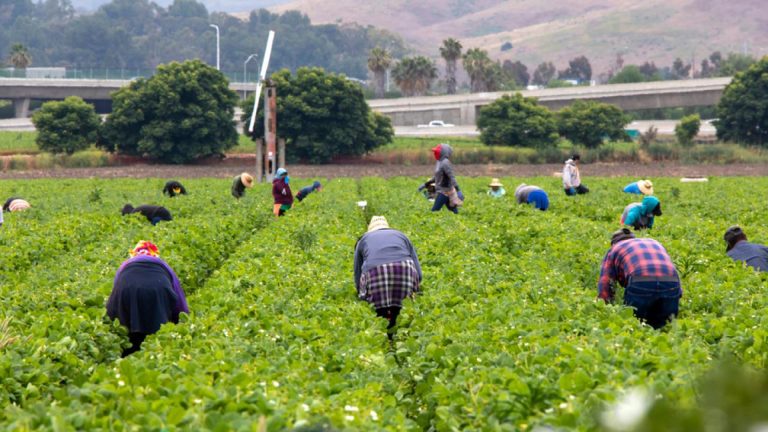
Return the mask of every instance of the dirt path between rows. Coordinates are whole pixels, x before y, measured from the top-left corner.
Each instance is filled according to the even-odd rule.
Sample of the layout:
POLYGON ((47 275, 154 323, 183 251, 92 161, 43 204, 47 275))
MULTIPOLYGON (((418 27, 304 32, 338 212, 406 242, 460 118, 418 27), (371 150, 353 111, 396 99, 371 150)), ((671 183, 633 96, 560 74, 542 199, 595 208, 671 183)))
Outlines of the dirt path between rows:
MULTIPOLYGON (((230 162, 226 164, 206 165, 154 165, 142 164, 126 166, 91 168, 68 168, 20 171, 7 171, 0 173, 0 179, 71 178, 143 178, 147 177, 164 178, 227 178, 244 171, 253 172, 253 164, 239 164, 230 162)), ((637 164, 620 164, 597 163, 582 165, 581 170, 583 176, 620 176, 643 177, 686 176, 768 176, 768 164, 696 165, 682 165, 673 163, 637 164)), ((434 165, 418 165, 408 166, 372 164, 292 165, 288 167, 292 176, 301 178, 322 177, 326 178, 375 176, 382 177, 406 176, 411 177, 428 177, 434 169, 434 165)), ((561 164, 522 165, 518 164, 505 165, 499 164, 471 164, 455 166, 458 176, 491 176, 495 177, 514 176, 524 177, 539 176, 548 176, 563 169, 561 164)))

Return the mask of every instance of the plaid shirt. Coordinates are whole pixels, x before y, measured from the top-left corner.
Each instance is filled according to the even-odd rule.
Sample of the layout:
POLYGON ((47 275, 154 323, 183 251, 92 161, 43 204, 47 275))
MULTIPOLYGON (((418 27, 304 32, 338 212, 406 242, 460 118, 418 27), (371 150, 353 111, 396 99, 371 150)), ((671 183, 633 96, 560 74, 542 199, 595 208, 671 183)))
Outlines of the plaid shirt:
POLYGON ((669 276, 679 277, 672 261, 664 247, 658 241, 648 238, 636 238, 622 241, 612 246, 603 259, 600 276, 598 283, 598 297, 607 301, 612 301, 614 296, 613 287, 613 282, 617 281, 621 286, 626 287, 630 277, 644 276, 648 277, 669 276))

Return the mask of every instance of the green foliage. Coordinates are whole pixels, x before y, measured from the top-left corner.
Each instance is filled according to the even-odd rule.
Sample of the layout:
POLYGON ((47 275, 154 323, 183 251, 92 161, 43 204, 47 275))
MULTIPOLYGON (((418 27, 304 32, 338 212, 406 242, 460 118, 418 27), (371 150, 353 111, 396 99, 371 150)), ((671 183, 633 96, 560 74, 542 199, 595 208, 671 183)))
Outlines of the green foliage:
POLYGON ((675 178, 653 178, 655 189, 665 200, 665 210, 652 232, 685 271, 679 317, 661 332, 637 322, 629 308, 595 301, 599 265, 628 197, 620 189, 635 178, 589 178, 591 193, 576 200, 564 198, 558 177, 501 178, 508 190, 523 180, 550 191, 551 209, 545 213, 507 199, 494 200, 485 195, 489 178, 458 178, 467 198, 461 214, 429 214, 430 204, 414 190, 423 178, 334 179, 278 221, 271 214, 270 184, 257 184, 239 204, 228 196, 228 179, 179 179, 194 193, 182 199, 161 197, 162 179, 0 181, 3 190, 26 197, 34 206, 28 212, 7 214, 0 243, 0 304, 7 326, 0 322, 0 360, 2 378, 0 424, 3 430, 253 430, 310 430, 314 427, 341 430, 599 430, 603 411, 631 388, 645 388, 649 398, 648 430, 730 430, 753 430, 766 421, 766 368, 768 361, 764 276, 727 258, 721 232, 738 222, 755 241, 765 243, 764 210, 755 204, 754 191, 768 188, 768 178, 713 178, 707 183, 681 183, 675 178), (142 351, 123 360, 117 359, 128 338, 122 326, 102 320, 116 269, 139 238, 152 240, 181 279, 192 311, 177 325, 167 324, 145 341, 142 351), (393 343, 386 340, 386 324, 368 304, 356 300, 352 278, 352 251, 367 222, 353 202, 364 199, 414 242, 425 273, 420 295, 404 304, 393 343), (171 209, 175 221, 154 227, 137 218, 119 216, 122 204, 154 199, 171 209), (749 370, 730 372, 719 360, 730 357, 749 370), (90 203, 86 191, 102 188, 101 201, 90 203))
POLYGON ((494 91, 498 90, 502 82, 503 76, 502 69, 499 63, 490 59, 488 52, 479 48, 473 48, 466 51, 462 56, 463 66, 470 79, 470 88, 471 92, 475 92, 494 91))
POLYGON ((26 59, 40 65, 72 65, 78 68, 116 68, 118 78, 125 70, 125 79, 136 75, 137 70, 152 70, 158 65, 184 59, 201 59, 210 64, 215 64, 215 30, 208 26, 212 23, 221 26, 221 71, 229 71, 232 79, 242 80, 243 60, 256 49, 263 50, 269 29, 277 31, 278 39, 274 46, 270 68, 276 70, 283 68, 294 70, 302 66, 316 66, 362 79, 366 77, 366 61, 369 51, 376 46, 386 46, 398 57, 406 52, 404 40, 392 33, 369 26, 348 22, 313 25, 307 16, 297 11, 274 14, 265 9, 252 9, 253 3, 243 5, 243 11, 250 12, 243 20, 221 12, 208 11, 202 1, 182 0, 164 2, 112 0, 91 14, 75 14, 69 0, 4 0, 0 17, 0 43, 2 60, 9 59, 8 48, 21 40, 27 52, 26 59))
POLYGON ((584 101, 580 100, 556 112, 556 116, 559 133, 574 143, 583 145, 588 148, 597 148, 604 140, 626 140, 627 136, 623 128, 629 120, 622 110, 613 105, 594 101, 584 101))
POLYGON ((693 145, 693 140, 699 132, 701 124, 701 117, 697 114, 692 114, 681 119, 680 123, 677 124, 675 128, 675 134, 679 144, 685 147, 689 147, 693 145))
POLYGON ((718 106, 718 115, 719 119, 716 124, 718 138, 722 140, 731 141, 762 146, 768 145, 768 87, 768 81, 765 77, 768 72, 768 57, 763 57, 760 61, 752 65, 744 72, 738 73, 726 88, 718 106))
POLYGON ((86 149, 97 142, 99 129, 101 125, 101 121, 93 106, 84 102, 82 98, 75 96, 71 96, 62 101, 52 101, 44 103, 40 109, 32 115, 32 121, 38 132, 35 142, 40 150, 54 153, 61 153, 72 154, 78 151, 86 149))
POLYGON ((523 97, 519 92, 513 96, 505 95, 481 109, 478 121, 478 129, 481 133, 480 140, 487 145, 525 146, 530 147, 549 147, 554 146, 557 138, 557 128, 555 118, 552 112, 545 107, 538 105, 536 99, 523 97))
POLYGON ((108 150, 131 155, 145 155, 166 162, 178 164, 208 156, 222 154, 237 144, 237 133, 234 126, 233 118, 237 95, 229 89, 229 82, 220 72, 198 60, 160 66, 152 78, 135 80, 130 85, 119 90, 113 96, 113 110, 105 122, 100 146, 108 150))
POLYGON ((392 78, 401 90, 404 96, 408 97, 425 95, 430 88, 432 83, 437 77, 437 70, 433 61, 426 57, 421 56, 403 58, 392 70, 392 78))
MULTIPOLYGON (((334 156, 359 156, 391 141, 394 133, 390 120, 382 115, 371 111, 364 99, 360 86, 343 76, 325 72, 319 68, 300 68, 294 76, 289 70, 282 70, 272 75, 271 80, 277 90, 277 103, 278 135, 287 140, 286 152, 289 160, 306 160, 313 163, 329 162, 334 156)), ((258 109, 253 137, 262 137, 264 133, 263 110, 261 105, 258 109)), ((242 104, 246 135, 254 101, 253 95, 242 104)))
POLYGON ((633 65, 627 65, 620 71, 609 80, 609 84, 613 84, 636 83, 641 82, 648 81, 648 79, 641 71, 640 67, 633 65))

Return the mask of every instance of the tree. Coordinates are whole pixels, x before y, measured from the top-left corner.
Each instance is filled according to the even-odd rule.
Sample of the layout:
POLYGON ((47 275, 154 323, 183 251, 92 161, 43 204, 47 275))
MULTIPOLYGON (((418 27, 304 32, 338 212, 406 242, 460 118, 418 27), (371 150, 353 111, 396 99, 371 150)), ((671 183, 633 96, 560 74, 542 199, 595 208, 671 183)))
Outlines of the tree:
POLYGON ((502 68, 515 82, 518 86, 525 87, 527 86, 530 80, 530 74, 528 73, 528 69, 526 65, 519 61, 512 62, 508 60, 505 60, 502 66, 502 68))
POLYGON ((672 66, 670 78, 674 80, 686 79, 690 76, 691 64, 685 64, 682 59, 678 57, 674 61, 672 66))
POLYGON ((661 80, 658 69, 654 62, 649 62, 645 61, 639 68, 640 73, 644 76, 646 81, 656 81, 661 80))
POLYGON ((113 112, 107 117, 99 145, 107 150, 134 155, 147 155, 165 162, 180 164, 211 155, 219 155, 237 144, 237 134, 233 123, 234 107, 237 102, 237 95, 229 89, 229 83, 225 76, 214 68, 197 60, 180 63, 175 62, 158 67, 156 74, 152 78, 136 80, 113 94, 113 112))
MULTIPOLYGON (((305 160, 314 163, 326 163, 336 156, 359 156, 391 141, 394 134, 389 118, 371 111, 366 102, 361 87, 343 76, 325 72, 320 68, 300 68, 294 76, 287 68, 272 75, 271 80, 276 87, 277 101, 278 135, 287 140, 286 150, 289 161, 305 160)), ((256 114, 258 119, 252 137, 263 137, 263 110, 260 106, 256 114)), ((254 99, 251 97, 243 103, 243 121, 250 118, 254 99)))
POLYGON ((622 110, 613 105, 594 101, 586 101, 580 100, 562 109, 556 113, 559 134, 576 143, 581 144, 588 148, 596 148, 606 139, 625 141, 628 137, 624 130, 624 126, 630 121, 622 110))
POLYGON ((392 71, 392 77, 402 92, 406 97, 415 96, 423 96, 431 86, 431 84, 437 77, 437 70, 432 60, 422 56, 403 58, 395 67, 392 71))
POLYGON ((545 107, 538 105, 536 98, 526 98, 517 92, 514 96, 505 95, 485 107, 481 108, 477 123, 481 141, 487 145, 526 146, 535 147, 550 147, 554 145, 557 139, 557 129, 554 114, 545 107))
POLYGON ((737 74, 726 88, 717 108, 717 114, 719 119, 716 123, 718 139, 765 146, 768 142, 768 103, 768 81, 764 78, 768 73, 768 56, 764 58, 751 66, 745 71, 737 74))
POLYGON ((568 68, 560 72, 559 77, 561 79, 575 80, 581 83, 590 81, 592 77, 592 69, 589 60, 583 55, 570 60, 568 68))
POLYGON ((633 83, 642 82, 646 81, 646 76, 641 72, 639 67, 635 65, 626 65, 620 72, 615 75, 609 80, 609 84, 614 84, 633 83))
POLYGON ((462 57, 464 67, 470 78, 470 82, 471 92, 493 91, 499 87, 501 78, 501 68, 498 64, 493 62, 488 55, 487 51, 477 48, 471 48, 462 57))
POLYGON ((756 59, 750 55, 738 53, 729 53, 726 59, 721 62, 718 68, 717 76, 732 76, 740 72, 747 70, 750 66, 756 62, 756 59))
POLYGON ((542 86, 546 86, 554 77, 556 73, 556 69, 554 65, 550 62, 544 62, 539 64, 534 72, 533 79, 533 84, 542 86))
POLYGON ((374 74, 374 86, 375 96, 378 98, 383 98, 385 94, 386 82, 386 73, 392 62, 392 58, 389 52, 385 49, 379 47, 375 47, 370 52, 368 59, 368 69, 374 74))
POLYGON ((40 109, 32 117, 32 121, 36 128, 38 133, 36 140, 39 149, 53 153, 63 153, 72 154, 77 151, 86 149, 97 142, 99 129, 101 122, 92 105, 85 103, 80 97, 71 96, 62 101, 53 101, 44 103, 40 109))
POLYGON ((15 68, 20 69, 25 69, 32 64, 32 58, 27 49, 24 45, 18 43, 11 46, 9 61, 15 68))
POLYGON ((457 83, 456 79, 457 61, 462 56, 462 46, 460 42, 452 38, 450 38, 443 41, 443 44, 440 48, 440 54, 446 63, 446 78, 447 94, 455 94, 457 83))
POLYGON ((701 123, 701 119, 699 114, 694 114, 683 117, 680 122, 675 126, 675 134, 681 146, 690 147, 693 143, 693 140, 699 132, 701 123))

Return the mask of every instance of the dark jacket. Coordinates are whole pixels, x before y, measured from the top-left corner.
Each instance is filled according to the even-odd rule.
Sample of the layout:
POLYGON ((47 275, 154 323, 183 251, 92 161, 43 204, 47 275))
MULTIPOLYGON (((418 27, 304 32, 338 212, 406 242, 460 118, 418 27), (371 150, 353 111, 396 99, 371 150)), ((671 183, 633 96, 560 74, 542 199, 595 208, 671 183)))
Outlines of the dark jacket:
POLYGON ((275 204, 293 205, 293 195, 291 191, 290 186, 286 183, 284 178, 275 178, 273 181, 273 187, 272 192, 275 204))
POLYGON ((451 190, 455 188, 457 183, 452 165, 449 159, 452 154, 452 148, 446 144, 440 144, 440 154, 439 159, 436 165, 435 174, 433 178, 437 192, 447 195, 451 190))
POLYGON ((246 186, 242 183, 240 174, 234 178, 231 190, 232 195, 236 198, 239 199, 244 196, 245 192, 246 186))
POLYGON ((174 197, 178 194, 173 189, 180 189, 179 195, 186 195, 187 192, 183 185, 177 181, 173 180, 167 182, 164 187, 162 192, 170 197, 174 197))
POLYGON ((148 219, 153 225, 162 220, 165 221, 171 221, 172 219, 171 213, 165 207, 150 205, 142 205, 135 208, 130 204, 126 204, 122 211, 123 215, 134 213, 140 213, 148 219))
POLYGON ((297 200, 301 202, 307 195, 315 191, 319 188, 321 187, 321 186, 320 182, 316 181, 310 186, 308 186, 303 188, 297 193, 296 198, 297 200))
POLYGON ((763 272, 768 271, 768 247, 758 244, 750 243, 743 239, 727 252, 728 256, 737 261, 741 261, 754 268, 755 270, 763 272))

